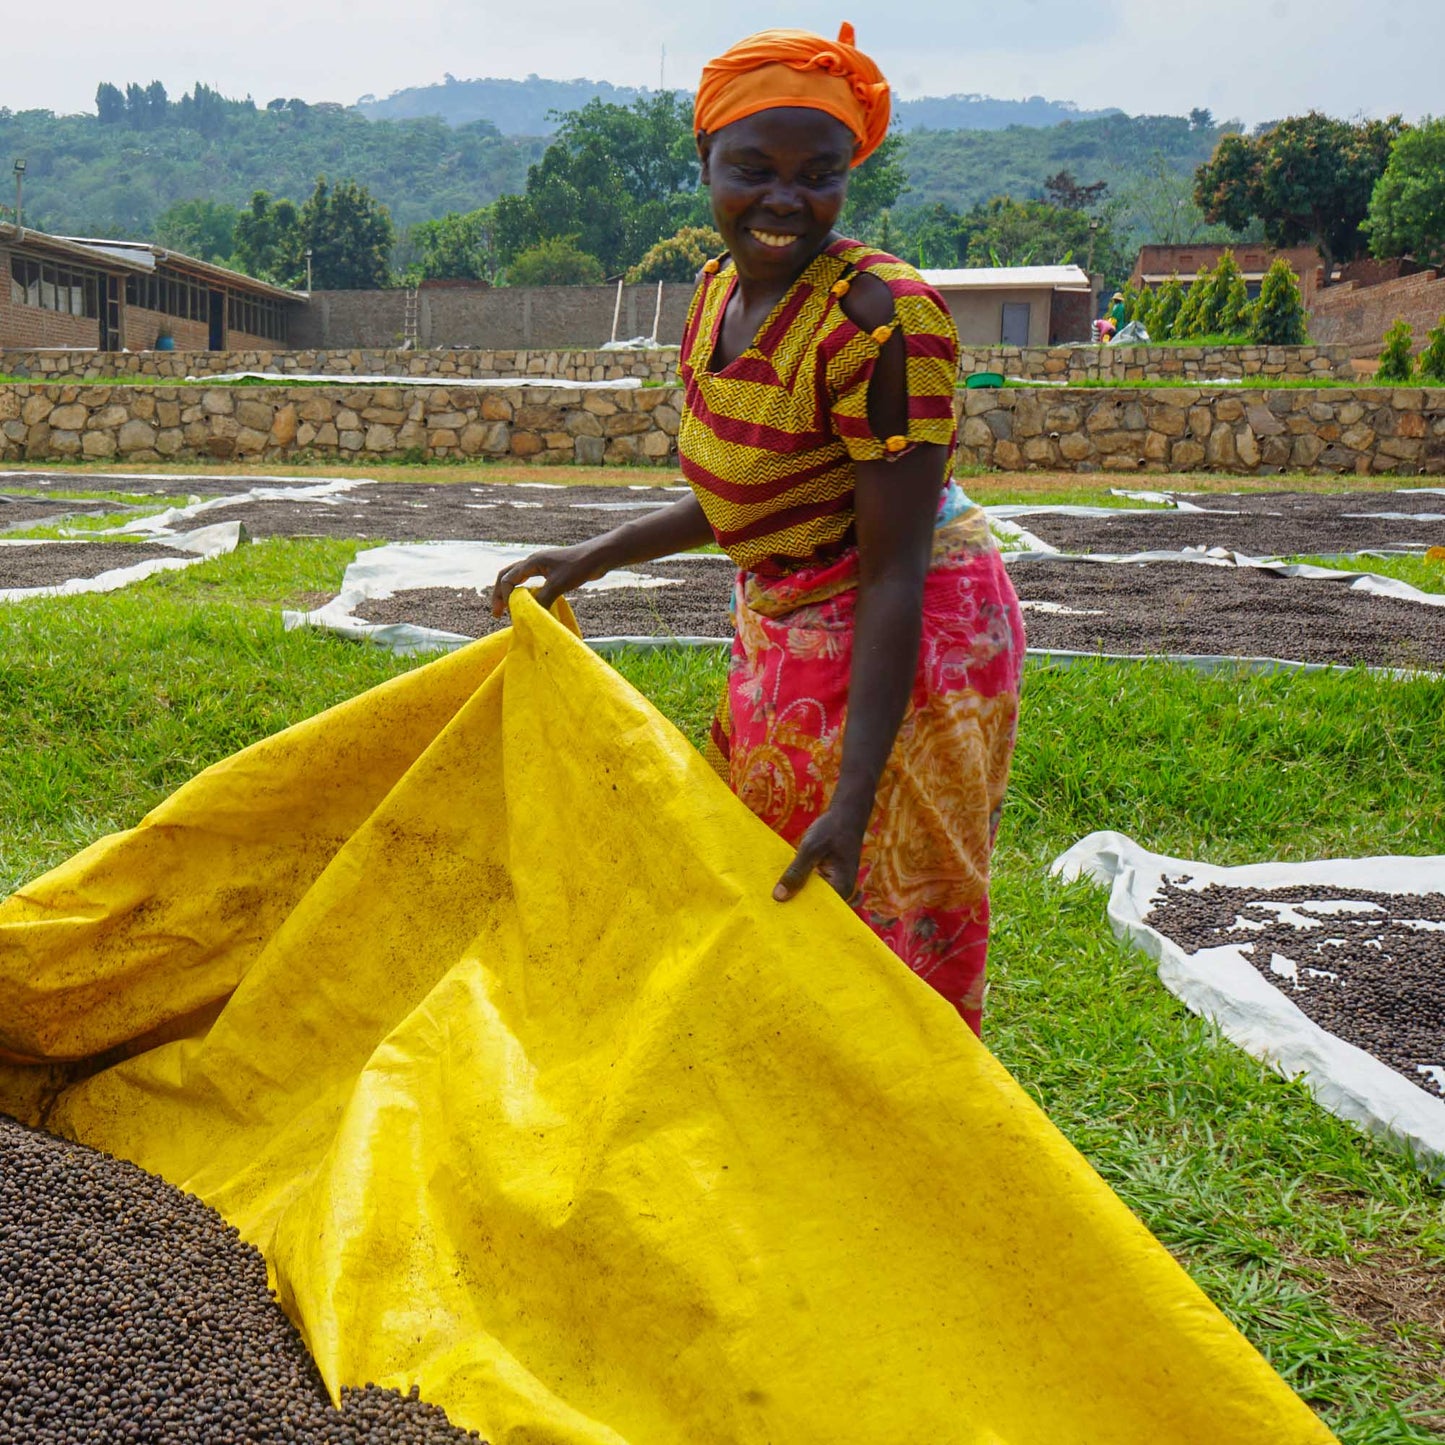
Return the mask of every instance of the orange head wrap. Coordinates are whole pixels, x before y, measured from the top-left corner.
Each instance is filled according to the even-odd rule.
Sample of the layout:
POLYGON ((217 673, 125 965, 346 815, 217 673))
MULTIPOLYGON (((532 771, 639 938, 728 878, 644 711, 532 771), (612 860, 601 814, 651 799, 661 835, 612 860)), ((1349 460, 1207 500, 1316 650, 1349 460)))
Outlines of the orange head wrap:
POLYGON ((800 107, 823 111, 849 127, 858 142, 852 165, 862 164, 887 135, 891 112, 889 88, 876 64, 855 46, 854 26, 845 22, 835 43, 806 31, 783 29, 765 30, 738 43, 704 67, 695 102, 694 131, 712 133, 735 121, 773 107, 800 107))

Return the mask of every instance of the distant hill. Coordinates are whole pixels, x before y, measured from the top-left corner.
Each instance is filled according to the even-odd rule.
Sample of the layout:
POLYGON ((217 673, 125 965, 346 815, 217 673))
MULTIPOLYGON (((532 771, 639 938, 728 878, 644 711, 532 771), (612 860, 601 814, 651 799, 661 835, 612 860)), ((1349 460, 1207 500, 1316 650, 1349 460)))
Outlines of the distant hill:
MULTIPOLYGON (((361 97, 356 108, 371 120, 398 120, 437 117, 456 127, 485 119, 505 135, 537 136, 550 134, 556 127, 549 113, 576 110, 595 98, 626 106, 652 92, 582 79, 559 81, 530 76, 525 80, 487 78, 459 80, 449 74, 443 83, 401 89, 382 99, 370 95, 361 97)), ((1023 100, 1002 100, 975 94, 959 94, 946 97, 928 97, 898 102, 895 108, 903 130, 999 130, 1012 126, 1041 127, 1122 114, 1119 110, 1085 111, 1072 104, 1033 97, 1023 100)))

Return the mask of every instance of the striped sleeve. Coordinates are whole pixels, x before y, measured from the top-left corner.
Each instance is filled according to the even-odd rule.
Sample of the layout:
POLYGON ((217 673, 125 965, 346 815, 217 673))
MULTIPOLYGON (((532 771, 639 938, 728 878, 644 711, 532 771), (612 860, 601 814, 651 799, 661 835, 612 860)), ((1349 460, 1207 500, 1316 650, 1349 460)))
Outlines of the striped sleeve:
MULTIPOLYGON (((942 300, 914 274, 885 279, 893 294, 896 319, 905 341, 908 396, 908 423, 904 438, 907 444, 929 443, 952 448, 955 437, 955 393, 959 369, 959 343, 953 320, 942 300)), ((881 347, 874 336, 845 322, 826 366, 826 382, 832 426, 854 462, 873 461, 889 456, 888 439, 875 436, 868 421, 868 389, 881 347)))

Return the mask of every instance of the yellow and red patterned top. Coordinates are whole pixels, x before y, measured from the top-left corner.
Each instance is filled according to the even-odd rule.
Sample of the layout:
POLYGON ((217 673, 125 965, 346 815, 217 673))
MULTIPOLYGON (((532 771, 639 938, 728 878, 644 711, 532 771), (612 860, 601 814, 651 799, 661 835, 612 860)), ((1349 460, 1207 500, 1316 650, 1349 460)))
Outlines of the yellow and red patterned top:
POLYGON ((898 455, 916 443, 955 445, 954 395, 959 367, 959 342, 952 318, 942 298, 904 261, 845 238, 832 244, 810 262, 761 327, 752 345, 717 372, 710 365, 736 276, 728 262, 709 262, 692 302, 679 357, 686 402, 679 435, 680 462, 720 545, 743 570, 777 574, 839 552, 853 543, 855 463, 898 455), (867 412, 868 387, 881 347, 896 327, 905 335, 909 411, 906 434, 884 438, 873 435, 867 412), (838 303, 860 271, 884 281, 894 298, 895 321, 870 333, 851 322, 838 303))

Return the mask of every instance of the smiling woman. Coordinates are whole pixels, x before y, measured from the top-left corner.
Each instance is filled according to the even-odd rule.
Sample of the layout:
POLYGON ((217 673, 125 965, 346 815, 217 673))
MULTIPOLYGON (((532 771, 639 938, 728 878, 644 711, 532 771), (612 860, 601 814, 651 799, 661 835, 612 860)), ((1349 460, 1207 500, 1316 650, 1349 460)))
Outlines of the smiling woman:
POLYGON ((877 148, 889 126, 889 86, 845 25, 837 41, 783 29, 752 36, 705 67, 694 113, 702 175, 727 253, 703 266, 679 360, 686 398, 678 450, 693 496, 581 546, 537 553, 500 576, 493 604, 499 615, 515 585, 540 575, 543 603, 609 570, 714 540, 738 565, 732 664, 708 751, 738 797, 798 851, 773 895, 784 903, 817 871, 906 964, 947 998, 975 1031, 981 1026, 989 916, 989 858, 1013 748, 1024 643, 1018 603, 982 515, 950 481, 959 342, 946 306, 909 265, 836 233, 851 170, 877 148))

